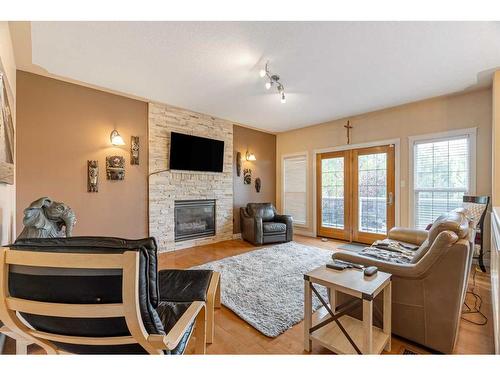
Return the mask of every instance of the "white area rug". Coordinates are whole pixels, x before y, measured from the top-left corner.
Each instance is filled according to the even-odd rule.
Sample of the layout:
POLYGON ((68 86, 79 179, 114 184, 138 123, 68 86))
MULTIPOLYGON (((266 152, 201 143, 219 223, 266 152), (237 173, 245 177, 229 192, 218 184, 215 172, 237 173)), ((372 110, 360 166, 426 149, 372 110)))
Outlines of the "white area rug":
MULTIPOLYGON (((194 267, 191 269, 210 269, 221 273, 221 300, 223 304, 263 334, 270 337, 276 337, 303 319, 304 291, 304 273, 325 264, 331 260, 331 251, 304 245, 293 242, 268 247, 194 267)), ((326 288, 317 287, 323 298, 327 298, 326 288)), ((313 304, 313 309, 319 308, 320 302, 314 295, 313 304)))

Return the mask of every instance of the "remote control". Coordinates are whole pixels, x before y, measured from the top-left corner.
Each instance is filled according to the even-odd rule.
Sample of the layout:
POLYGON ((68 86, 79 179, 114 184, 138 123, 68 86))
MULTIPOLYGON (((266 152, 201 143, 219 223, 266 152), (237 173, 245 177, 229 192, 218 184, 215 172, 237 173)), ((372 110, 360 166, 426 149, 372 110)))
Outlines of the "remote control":
POLYGON ((364 269, 364 275, 370 277, 368 276, 372 276, 378 272, 378 268, 375 266, 370 266, 365 268, 364 269))
POLYGON ((338 263, 334 262, 336 263, 327 263, 326 266, 328 268, 341 271, 349 267, 346 266, 346 265, 338 263))

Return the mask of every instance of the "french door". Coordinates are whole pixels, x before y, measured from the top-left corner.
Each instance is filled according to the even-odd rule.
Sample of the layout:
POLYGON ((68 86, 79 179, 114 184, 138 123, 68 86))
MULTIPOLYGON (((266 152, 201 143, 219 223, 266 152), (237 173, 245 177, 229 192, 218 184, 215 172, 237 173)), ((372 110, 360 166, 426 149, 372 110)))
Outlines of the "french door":
POLYGON ((389 229, 394 226, 394 145, 373 147, 318 154, 316 166, 317 182, 317 210, 318 236, 364 243, 371 243, 378 239, 385 238, 389 229))

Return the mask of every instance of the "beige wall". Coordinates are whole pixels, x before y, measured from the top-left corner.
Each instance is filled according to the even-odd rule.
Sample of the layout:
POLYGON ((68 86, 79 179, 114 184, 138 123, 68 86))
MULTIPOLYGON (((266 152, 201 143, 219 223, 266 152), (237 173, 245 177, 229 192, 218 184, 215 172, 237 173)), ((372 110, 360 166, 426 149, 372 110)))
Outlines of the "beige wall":
POLYGON ((73 235, 97 235, 133 238, 145 237, 148 233, 147 204, 148 144, 147 129, 147 103, 60 81, 24 72, 17 71, 17 117, 18 121, 17 134, 17 217, 18 233, 22 230, 22 210, 31 202, 41 196, 48 196, 68 204, 74 209, 78 221, 73 235), (107 181, 105 170, 105 157, 111 155, 120 155, 126 158, 125 181, 107 181), (87 193, 87 160, 99 160, 99 193, 87 193), (130 135, 140 136, 140 166, 130 165, 130 135), (108 136, 115 126, 126 141, 126 146, 112 147, 108 136))
MULTIPOLYGON (((491 140, 492 132, 491 123, 492 119, 491 88, 478 91, 445 97, 440 97, 352 117, 348 118, 353 126, 352 133, 352 144, 362 143, 399 138, 401 146, 400 157, 400 181, 395 182, 405 184, 400 189, 400 225, 408 225, 409 210, 408 203, 408 172, 409 168, 408 153, 408 136, 427 134, 457 129, 477 127, 477 194, 491 195, 491 140)), ((346 144, 345 118, 326 123, 278 134, 277 139, 277 204, 281 207, 281 161, 282 155, 307 151, 309 156, 308 181, 308 223, 306 231, 313 231, 313 175, 312 171, 314 150, 346 144)))
POLYGON ((496 71, 493 76, 492 99, 492 148, 493 152, 492 159, 492 205, 496 207, 500 206, 500 130, 500 71, 496 71))
MULTIPOLYGON (((0 21, 0 71, 3 72, 6 78, 9 103, 11 107, 13 122, 15 128, 16 126, 16 67, 8 22, 4 21, 0 21)), ((0 184, 0 243, 3 245, 11 242, 15 236, 15 185, 0 184)))
POLYGON ((233 128, 233 142, 234 152, 233 157, 234 161, 233 166, 233 190, 234 208, 233 217, 234 221, 233 228, 233 233, 240 233, 240 218, 239 212, 240 208, 251 202, 268 202, 275 203, 276 191, 276 136, 271 134, 235 125, 233 128), (250 168, 252 171, 252 185, 246 185, 243 182, 243 168, 250 168), (240 152, 242 156, 242 169, 241 174, 238 178, 236 171, 236 152, 240 152), (247 149, 256 155, 256 161, 245 161, 245 155, 247 149), (255 189, 255 178, 260 177, 262 184, 261 192, 257 193, 255 189))

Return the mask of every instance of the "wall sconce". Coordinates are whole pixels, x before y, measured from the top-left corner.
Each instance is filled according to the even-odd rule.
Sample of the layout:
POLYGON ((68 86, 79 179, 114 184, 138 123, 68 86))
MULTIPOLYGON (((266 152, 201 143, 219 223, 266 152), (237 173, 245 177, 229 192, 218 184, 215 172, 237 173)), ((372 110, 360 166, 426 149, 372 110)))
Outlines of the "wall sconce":
POLYGON ((125 145, 125 143, 123 139, 116 129, 111 132, 110 137, 111 144, 116 146, 125 145))
POLYGON ((246 157, 245 155, 247 161, 256 161, 256 158, 254 153, 250 153, 247 149, 246 153, 246 157))

